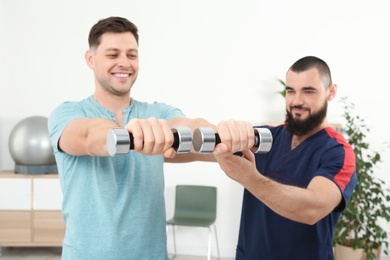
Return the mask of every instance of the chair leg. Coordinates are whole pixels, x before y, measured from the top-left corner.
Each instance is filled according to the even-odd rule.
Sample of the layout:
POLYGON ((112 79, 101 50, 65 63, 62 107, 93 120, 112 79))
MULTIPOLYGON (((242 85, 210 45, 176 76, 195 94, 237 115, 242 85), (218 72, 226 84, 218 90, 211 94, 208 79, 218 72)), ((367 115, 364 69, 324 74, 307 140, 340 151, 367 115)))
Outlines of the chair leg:
MULTIPOLYGON (((174 259, 176 256, 176 246, 175 231, 175 226, 173 225, 171 225, 172 227, 173 243, 174 245, 174 251, 173 256, 169 259, 174 259)), ((167 227, 167 235, 168 233, 168 225, 167 227)))
MULTIPOLYGON (((209 231, 208 246, 208 254, 207 259, 210 260, 211 258, 211 241, 212 231, 210 227, 210 226, 208 227, 209 231)), ((216 225, 214 223, 213 227, 214 225, 214 230, 216 243, 217 249, 217 257, 218 255, 217 259, 220 259, 219 245, 218 241, 216 225)))
POLYGON ((218 255, 218 259, 220 259, 219 245, 218 241, 217 232, 216 225, 214 224, 215 237, 216 241, 217 251, 218 255))
POLYGON ((208 254, 207 259, 210 260, 211 258, 211 233, 212 231, 209 225, 208 229, 209 229, 208 245, 208 254))
MULTIPOLYGON (((212 231, 210 226, 207 228, 209 229, 208 246, 208 252, 207 259, 210 260, 211 260, 211 243, 212 231)), ((175 231, 175 227, 174 225, 170 225, 172 226, 172 230, 174 249, 174 253, 172 257, 169 259, 174 259, 176 256, 176 244, 175 231)), ((220 259, 220 255, 218 239, 216 226, 214 223, 214 229, 216 244, 217 248, 218 258, 216 259, 220 259)), ((168 233, 168 225, 167 227, 167 235, 168 233)))
POLYGON ((174 246, 174 254, 172 258, 172 259, 176 257, 176 244, 175 231, 175 227, 173 224, 172 229, 173 236, 174 246))

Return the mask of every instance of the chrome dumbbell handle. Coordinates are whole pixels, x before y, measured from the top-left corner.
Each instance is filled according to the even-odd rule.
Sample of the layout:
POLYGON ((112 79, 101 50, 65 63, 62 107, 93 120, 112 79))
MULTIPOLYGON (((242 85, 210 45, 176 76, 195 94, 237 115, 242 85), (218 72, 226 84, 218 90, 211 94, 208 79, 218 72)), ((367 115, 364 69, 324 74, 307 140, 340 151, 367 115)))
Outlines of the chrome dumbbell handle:
MULTIPOLYGON (((195 130, 193 136, 193 147, 196 152, 201 153, 212 153, 216 145, 221 142, 219 135, 215 133, 213 129, 208 127, 201 127, 196 129, 195 130)), ((255 136, 255 144, 251 150, 255 153, 265 153, 269 152, 272 147, 273 138, 271 133, 269 129, 265 128, 254 128, 255 136)))
MULTIPOLYGON (((134 139, 132 134, 128 132, 128 130, 124 128, 110 128, 107 134, 107 140, 106 142, 107 150, 110 156, 123 155, 127 154, 130 150, 134 149, 134 139)), ((180 126, 171 129, 173 134, 174 142, 171 146, 175 149, 177 153, 187 153, 191 151, 192 145, 193 140, 192 133, 190 128, 185 126, 180 126)))

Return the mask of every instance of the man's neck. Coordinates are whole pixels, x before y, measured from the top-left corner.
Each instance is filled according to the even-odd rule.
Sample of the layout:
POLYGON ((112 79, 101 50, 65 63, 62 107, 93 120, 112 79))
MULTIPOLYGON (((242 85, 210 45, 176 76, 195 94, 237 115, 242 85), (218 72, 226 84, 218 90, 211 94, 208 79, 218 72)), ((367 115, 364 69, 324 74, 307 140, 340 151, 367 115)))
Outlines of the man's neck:
POLYGON ((126 108, 129 107, 131 101, 130 94, 126 95, 119 96, 110 94, 106 92, 107 93, 100 93, 96 91, 93 96, 96 102, 98 103, 107 109, 114 112, 119 110, 120 111, 121 111, 126 108))
POLYGON ((118 125, 118 126, 122 126, 124 117, 123 115, 123 111, 124 109, 129 107, 130 105, 131 100, 130 95, 117 96, 105 92, 103 96, 98 93, 96 91, 93 97, 97 103, 104 107, 108 110, 114 113, 115 121, 118 125))

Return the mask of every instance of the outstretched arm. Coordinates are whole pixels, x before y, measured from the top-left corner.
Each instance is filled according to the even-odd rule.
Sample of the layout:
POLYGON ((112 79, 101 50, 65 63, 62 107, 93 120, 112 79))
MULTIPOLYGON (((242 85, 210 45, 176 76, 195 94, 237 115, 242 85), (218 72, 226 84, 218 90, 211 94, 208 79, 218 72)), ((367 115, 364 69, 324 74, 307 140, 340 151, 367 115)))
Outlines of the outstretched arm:
MULTIPOLYGON (((101 118, 91 119, 84 118, 71 121, 64 129, 59 140, 59 148, 68 154, 75 155, 108 156, 107 145, 107 134, 110 128, 116 128, 119 126, 109 120, 101 118)), ((172 148, 171 147, 173 143, 173 136, 169 124, 164 120, 151 117, 146 119, 133 119, 124 127, 134 136, 134 150, 141 153, 150 155, 163 154, 169 156, 172 148)))
POLYGON ((254 154, 248 150, 243 151, 243 156, 232 155, 224 144, 219 144, 216 148, 214 154, 217 161, 220 165, 222 169, 228 176, 242 185, 258 199, 278 214, 289 219, 299 222, 312 225, 328 214, 339 205, 342 199, 342 195, 336 184, 324 177, 314 177, 306 189, 279 183, 268 178, 259 173, 256 167, 254 154))

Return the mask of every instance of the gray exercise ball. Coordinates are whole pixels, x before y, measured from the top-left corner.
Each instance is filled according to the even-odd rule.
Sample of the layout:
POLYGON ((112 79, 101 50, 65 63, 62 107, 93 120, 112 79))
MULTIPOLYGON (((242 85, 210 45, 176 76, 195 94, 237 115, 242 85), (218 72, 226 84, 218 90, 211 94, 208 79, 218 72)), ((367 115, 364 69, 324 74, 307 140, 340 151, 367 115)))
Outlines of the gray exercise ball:
POLYGON ((27 165, 32 167, 36 166, 55 165, 56 163, 50 140, 47 123, 48 123, 48 118, 41 116, 32 116, 22 120, 13 127, 9 139, 9 151, 16 165, 27 165))

